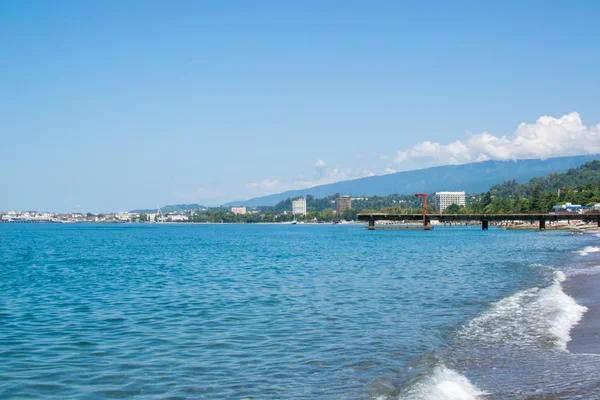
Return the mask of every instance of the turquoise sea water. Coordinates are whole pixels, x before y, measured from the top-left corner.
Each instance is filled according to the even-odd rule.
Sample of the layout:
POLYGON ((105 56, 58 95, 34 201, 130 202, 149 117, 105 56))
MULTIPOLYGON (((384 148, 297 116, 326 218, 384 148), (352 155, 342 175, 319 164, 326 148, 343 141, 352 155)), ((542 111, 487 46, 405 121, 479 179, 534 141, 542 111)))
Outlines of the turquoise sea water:
POLYGON ((573 397, 540 397, 548 386, 594 398, 593 386, 584 386, 574 367, 571 375, 559 370, 551 383, 543 381, 553 367, 582 364, 590 372, 600 371, 597 359, 574 359, 564 348, 570 327, 583 312, 561 289, 563 270, 573 268, 576 251, 600 241, 593 237, 572 237, 563 232, 504 231, 496 228, 484 233, 477 227, 438 227, 432 231, 367 231, 360 225, 132 225, 0 224, 0 398, 83 399, 124 398, 216 399, 225 398, 270 399, 400 398, 431 399, 470 399, 485 391, 492 394, 486 398, 569 398, 573 397))

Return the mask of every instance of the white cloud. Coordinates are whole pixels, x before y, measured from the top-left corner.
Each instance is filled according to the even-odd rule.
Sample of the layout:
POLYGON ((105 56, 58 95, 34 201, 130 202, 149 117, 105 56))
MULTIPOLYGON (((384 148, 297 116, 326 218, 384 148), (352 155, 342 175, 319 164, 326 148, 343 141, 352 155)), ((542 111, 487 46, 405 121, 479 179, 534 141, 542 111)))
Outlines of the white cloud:
POLYGON ((579 114, 575 112, 559 118, 547 116, 540 117, 535 123, 521 123, 512 136, 506 136, 498 137, 486 132, 476 135, 470 135, 465 142, 457 141, 444 145, 436 142, 424 141, 407 150, 398 150, 394 161, 399 164, 413 164, 418 161, 421 166, 428 166, 458 164, 489 160, 511 160, 531 158, 546 158, 563 156, 600 153, 600 124, 588 127, 584 125, 579 114))
MULTIPOLYGON (((574 112, 559 118, 543 116, 534 123, 521 123, 512 135, 498 137, 486 132, 476 135, 470 135, 463 141, 459 140, 446 144, 428 141, 421 142, 409 149, 397 151, 393 160, 397 166, 389 165, 391 158, 383 154, 374 157, 388 165, 384 170, 384 174, 390 174, 399 171, 441 165, 461 164, 489 160, 512 160, 530 158, 544 158, 562 156, 600 153, 600 125, 585 127, 578 113, 574 112)), ((253 197, 306 188, 376 175, 368 169, 329 167, 321 158, 314 163, 314 177, 307 179, 299 179, 287 182, 266 179, 258 182, 249 183, 243 187, 243 194, 248 197, 253 197)))

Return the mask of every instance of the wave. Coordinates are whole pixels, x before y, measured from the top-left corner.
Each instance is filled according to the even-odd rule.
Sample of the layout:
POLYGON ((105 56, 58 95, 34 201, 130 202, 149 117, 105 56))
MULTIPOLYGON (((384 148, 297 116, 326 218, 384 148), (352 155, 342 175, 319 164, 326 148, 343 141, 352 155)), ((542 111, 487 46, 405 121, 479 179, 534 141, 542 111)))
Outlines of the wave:
POLYGON ((494 303, 490 309, 468 323, 459 334, 468 339, 486 345, 494 345, 510 344, 518 346, 535 346, 546 345, 564 350, 570 340, 570 329, 580 321, 587 308, 580 305, 563 291, 561 283, 566 279, 565 274, 560 271, 555 271, 553 284, 545 288, 534 288, 520 292, 494 303))
POLYGON ((475 400, 487 395, 488 393, 481 391, 476 387, 464 376, 444 366, 437 366, 431 374, 405 389, 403 393, 398 396, 396 400, 475 400))
POLYGON ((590 254, 590 253, 599 252, 600 252, 600 247, 594 246, 587 246, 582 249, 575 252, 579 255, 582 256, 586 256, 590 254))
POLYGON ((582 275, 595 275, 600 274, 600 265, 596 265, 596 266, 585 267, 581 268, 574 268, 567 271, 565 273, 568 277, 582 275))

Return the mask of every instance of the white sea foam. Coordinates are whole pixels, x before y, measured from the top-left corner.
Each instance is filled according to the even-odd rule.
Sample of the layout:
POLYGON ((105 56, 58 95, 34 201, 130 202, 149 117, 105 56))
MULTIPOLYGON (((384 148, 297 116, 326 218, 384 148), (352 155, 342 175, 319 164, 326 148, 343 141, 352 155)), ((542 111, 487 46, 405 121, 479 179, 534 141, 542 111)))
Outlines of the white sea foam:
POLYGON ((559 271, 555 271, 553 284, 543 289, 535 288, 520 292, 499 301, 492 305, 491 309, 472 320, 461 332, 467 339, 486 344, 494 345, 507 343, 526 346, 552 345, 565 351, 570 338, 570 330, 581 319, 587 308, 578 304, 562 290, 561 282, 565 281, 565 274, 559 271))
POLYGON ((489 393, 482 392, 476 387, 464 376, 444 366, 439 366, 434 369, 432 374, 407 388, 397 399, 400 400, 475 400, 487 395, 489 393))
POLYGON ((564 273, 568 276, 589 275, 593 275, 600 274, 600 265, 596 265, 596 266, 585 267, 581 268, 574 268, 567 271, 564 273))
POLYGON ((599 252, 600 252, 600 247, 594 246, 587 246, 582 249, 575 252, 579 255, 582 256, 586 256, 590 254, 590 253, 599 252))

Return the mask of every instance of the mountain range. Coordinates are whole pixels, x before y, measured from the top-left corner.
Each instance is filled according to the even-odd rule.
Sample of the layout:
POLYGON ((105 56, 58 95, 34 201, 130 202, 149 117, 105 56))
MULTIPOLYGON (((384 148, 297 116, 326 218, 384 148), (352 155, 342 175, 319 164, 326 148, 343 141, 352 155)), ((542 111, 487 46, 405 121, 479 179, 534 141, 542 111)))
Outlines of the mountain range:
POLYGON ((317 197, 324 197, 338 193, 343 195, 364 196, 370 196, 394 194, 432 193, 438 191, 464 191, 468 193, 478 193, 487 191, 494 185, 513 179, 520 183, 525 182, 533 178, 555 173, 565 172, 572 168, 576 168, 589 161, 600 159, 600 155, 585 155, 551 158, 543 160, 533 159, 510 161, 488 161, 457 165, 442 166, 416 170, 400 172, 379 176, 374 176, 322 185, 300 190, 292 190, 242 201, 237 201, 224 204, 224 206, 272 206, 285 199, 309 195, 317 197))
MULTIPOLYGON (((198 204, 178 204, 176 205, 167 205, 161 208, 162 213, 175 212, 181 212, 190 210, 194 210, 207 208, 198 204)), ((129 211, 132 213, 142 213, 140 212, 149 213, 157 213, 158 209, 138 209, 129 211)))

